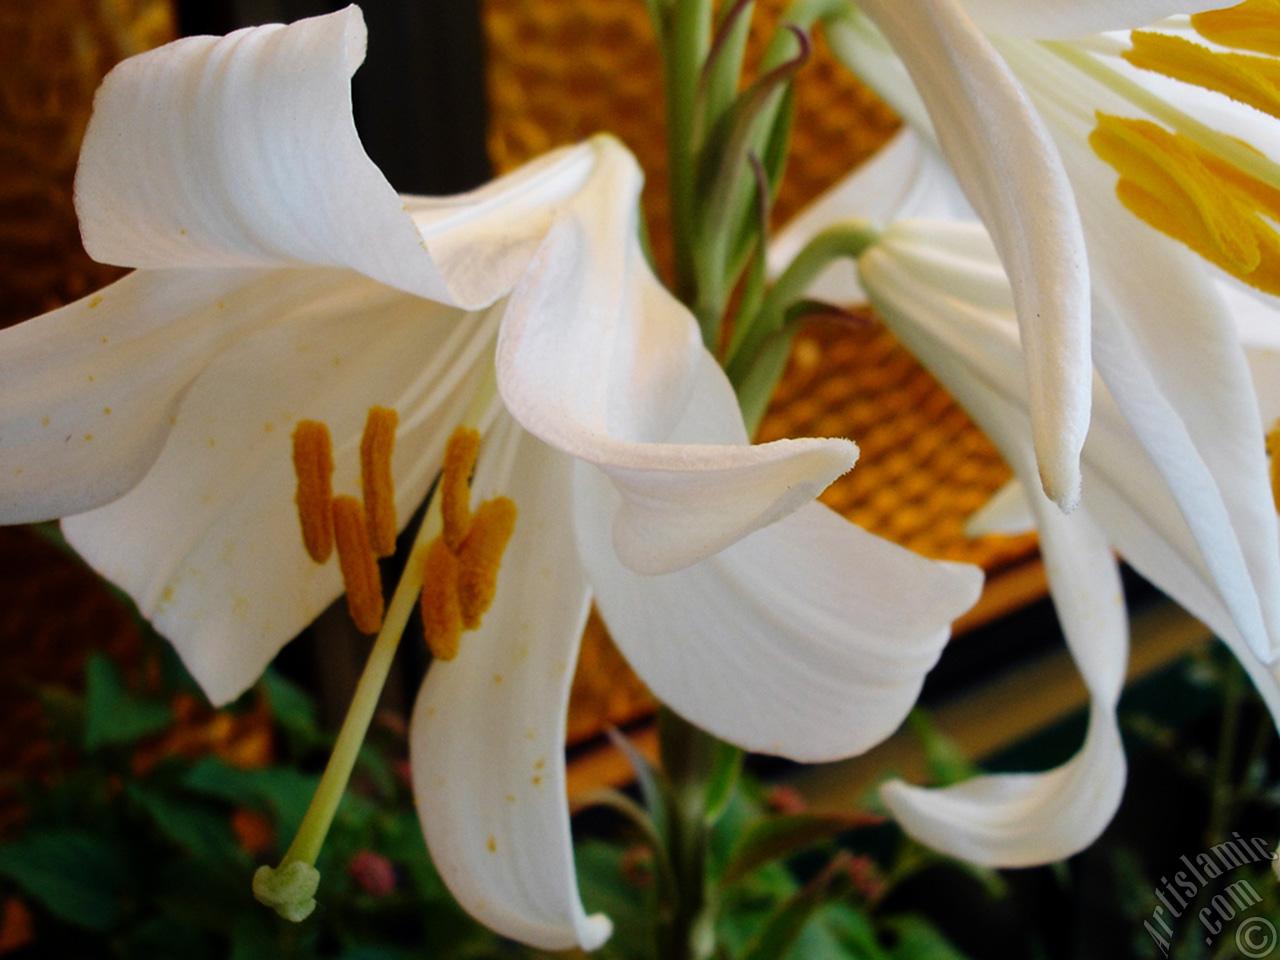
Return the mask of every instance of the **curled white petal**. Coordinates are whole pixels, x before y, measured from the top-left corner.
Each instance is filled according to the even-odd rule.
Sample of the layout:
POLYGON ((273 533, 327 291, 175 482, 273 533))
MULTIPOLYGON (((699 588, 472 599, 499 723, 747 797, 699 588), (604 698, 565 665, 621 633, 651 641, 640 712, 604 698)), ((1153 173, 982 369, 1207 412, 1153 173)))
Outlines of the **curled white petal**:
POLYGON ((565 785, 564 743, 569 690, 590 596, 576 552, 568 501, 571 461, 521 431, 504 415, 488 439, 474 482, 478 498, 499 491, 514 498, 520 513, 503 561, 494 602, 477 631, 465 635, 457 658, 432 665, 414 711, 411 732, 411 759, 418 810, 433 860, 455 897, 469 912, 500 933, 542 949, 598 948, 610 934, 611 923, 605 916, 585 914, 576 885, 565 785))

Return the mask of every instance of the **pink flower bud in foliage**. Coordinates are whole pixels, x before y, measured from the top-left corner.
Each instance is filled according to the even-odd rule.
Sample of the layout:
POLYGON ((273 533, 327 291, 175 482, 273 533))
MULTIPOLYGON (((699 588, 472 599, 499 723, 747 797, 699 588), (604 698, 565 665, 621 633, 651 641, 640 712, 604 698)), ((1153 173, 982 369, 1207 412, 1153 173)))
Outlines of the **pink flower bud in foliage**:
POLYGON ((375 897, 383 897, 393 892, 398 884, 395 869, 391 862, 384 856, 371 850, 361 850, 352 857, 348 864, 348 872, 363 892, 375 897))

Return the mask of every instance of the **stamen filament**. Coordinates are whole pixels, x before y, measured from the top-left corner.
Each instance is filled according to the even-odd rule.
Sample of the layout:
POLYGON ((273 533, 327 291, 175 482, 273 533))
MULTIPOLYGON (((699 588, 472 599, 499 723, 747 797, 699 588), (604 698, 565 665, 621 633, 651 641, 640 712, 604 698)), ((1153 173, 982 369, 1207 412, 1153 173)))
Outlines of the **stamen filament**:
POLYGON ((1280 165, 1249 145, 1207 126, 1088 53, 1075 48, 1069 43, 1057 41, 1042 41, 1042 46, 1069 64, 1097 81, 1209 152, 1216 155, 1245 173, 1280 190, 1280 165))
POLYGON ((397 529, 397 521, 391 465, 398 414, 394 409, 376 406, 369 410, 361 443, 361 466, 362 494, 370 544, 378 557, 388 557, 394 554, 397 529))

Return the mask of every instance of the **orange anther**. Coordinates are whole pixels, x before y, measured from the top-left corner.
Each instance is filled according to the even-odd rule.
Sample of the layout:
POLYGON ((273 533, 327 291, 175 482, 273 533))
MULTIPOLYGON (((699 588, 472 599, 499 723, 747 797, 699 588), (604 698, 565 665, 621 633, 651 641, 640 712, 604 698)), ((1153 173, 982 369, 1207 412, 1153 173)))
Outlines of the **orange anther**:
POLYGON ((333 525, 339 561, 347 596, 349 612, 358 629, 367 634, 376 634, 381 626, 384 609, 381 581, 377 560, 370 545, 363 507, 358 499, 348 496, 334 498, 332 505, 333 525))
POLYGON ((469 630, 479 627, 482 616, 492 603, 496 590, 498 573, 504 551, 513 531, 518 509, 508 497, 498 497, 481 504, 477 509, 470 529, 458 553, 458 595, 463 625, 469 630))
POLYGON ((458 561, 442 537, 437 537, 428 547, 424 562, 423 583, 420 600, 420 609, 426 642, 435 659, 450 661, 458 654, 463 626, 457 590, 458 561))
POLYGON ((394 554, 397 529, 397 522, 391 466, 398 415, 394 409, 375 406, 369 410, 361 443, 361 472, 364 507, 370 543, 377 556, 386 557, 394 554))
POLYGON ((480 443, 480 434, 476 430, 460 426, 454 432, 447 443, 441 478, 441 504, 443 523, 443 537, 452 552, 457 553, 470 527, 470 497, 469 478, 476 460, 480 443))
POLYGON ((293 434, 293 461, 297 482, 296 502, 304 545, 315 563, 324 563, 332 553, 334 539, 330 507, 333 467, 332 445, 328 428, 322 423, 310 420, 302 420, 297 425, 293 434))

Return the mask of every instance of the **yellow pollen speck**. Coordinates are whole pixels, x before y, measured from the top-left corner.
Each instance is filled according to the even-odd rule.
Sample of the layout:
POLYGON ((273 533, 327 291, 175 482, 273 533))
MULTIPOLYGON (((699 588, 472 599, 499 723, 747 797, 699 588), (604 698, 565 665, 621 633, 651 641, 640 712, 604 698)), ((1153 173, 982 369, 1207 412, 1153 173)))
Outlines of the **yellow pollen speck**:
POLYGON ((104 415, 110 415, 111 413, 111 409, 108 405, 108 407, 104 407, 103 411, 104 415))
POLYGON ((480 505, 459 552, 458 591, 464 626, 472 630, 480 625, 482 615, 491 605, 496 592, 498 572, 503 554, 513 532, 517 511, 514 501, 506 497, 497 497, 480 505))
POLYGON ((324 563, 333 551, 333 531, 331 510, 333 462, 331 438, 327 426, 316 421, 301 420, 293 433, 293 461, 297 483, 296 501, 304 545, 315 563, 324 563))
POLYGON ((89 374, 91 375, 87 375, 87 378, 88 382, 92 382, 96 381, 94 375, 89 374))
POLYGON ((532 740, 536 739, 537 734, 535 730, 529 729, 525 731, 525 738, 528 740, 532 740))
POLYGON ((495 837, 491 835, 487 841, 487 848, 491 853, 496 852, 497 848, 497 843, 495 837))
POLYGON ((181 236, 185 236, 187 232, 184 228, 179 230, 179 235, 181 236))
POLYGON ((41 424, 42 427, 48 427, 50 422, 50 416, 46 415, 42 417, 41 424))
POLYGON ((541 775, 536 775, 531 778, 532 785, 536 786, 540 785, 543 779, 541 775))
POLYGON ((459 650, 463 624, 456 586, 458 561, 440 536, 429 545, 424 563, 423 584, 420 602, 420 610, 427 645, 435 658, 447 661, 455 658, 459 650))
POLYGON ((13 472, 13 476, 21 476, 25 471, 25 467, 17 467, 13 472))
POLYGON ((91 433, 84 435, 84 440, 89 441, 93 440, 95 436, 91 433))
POLYGON ((1191 26, 1205 38, 1220 45, 1275 55, 1280 55, 1280 0, 1248 0, 1231 8, 1198 13, 1191 16, 1191 26))
POLYGON ((442 470, 441 487, 441 503, 443 523, 443 536, 451 551, 457 554, 470 528, 470 492, 468 481, 478 454, 480 435, 478 431, 460 426, 454 432, 447 444, 442 470))
POLYGON ((515 803, 517 798, 514 794, 510 793, 506 794, 506 798, 509 803, 515 803))
POLYGON ((361 474, 363 498, 370 541, 377 556, 386 557, 394 554, 397 528, 397 521, 391 465, 398 415, 395 410, 376 406, 369 410, 361 443, 361 474))
POLYGON ((207 441, 207 446, 211 449, 215 447, 217 442, 215 438, 209 438, 207 441))
POLYGON ((171 601, 173 597, 173 586, 166 586, 162 592, 161 597, 162 601, 166 602, 166 603, 171 601))
POLYGON ((1266 449, 1270 462, 1270 475, 1273 497, 1278 511, 1280 508, 1280 418, 1272 426, 1266 437, 1266 449))
POLYGON ((217 308, 221 310, 225 309, 226 307, 225 302, 219 301, 217 304, 217 308))
POLYGON ((535 770, 541 770, 545 767, 546 763, 546 758, 541 758, 535 762, 534 767, 535 770))
POLYGON ((90 309, 94 308, 100 305, 103 301, 103 297, 100 295, 95 295, 90 301, 88 305, 90 309))
POLYGON ((103 345, 104 344, 108 343, 108 337, 104 336, 103 336, 100 341, 103 345))
POLYGON ((332 501, 333 533, 346 592, 349 612, 358 629, 367 634, 375 634, 380 629, 384 610, 380 573, 375 555, 370 547, 361 504, 355 497, 339 496, 332 501))
POLYGON ((263 424, 263 430, 268 433, 273 432, 274 428, 274 423, 268 422, 263 424))
POLYGON ((500 684, 503 682, 503 678, 502 674, 493 674, 493 682, 496 684, 500 684))

